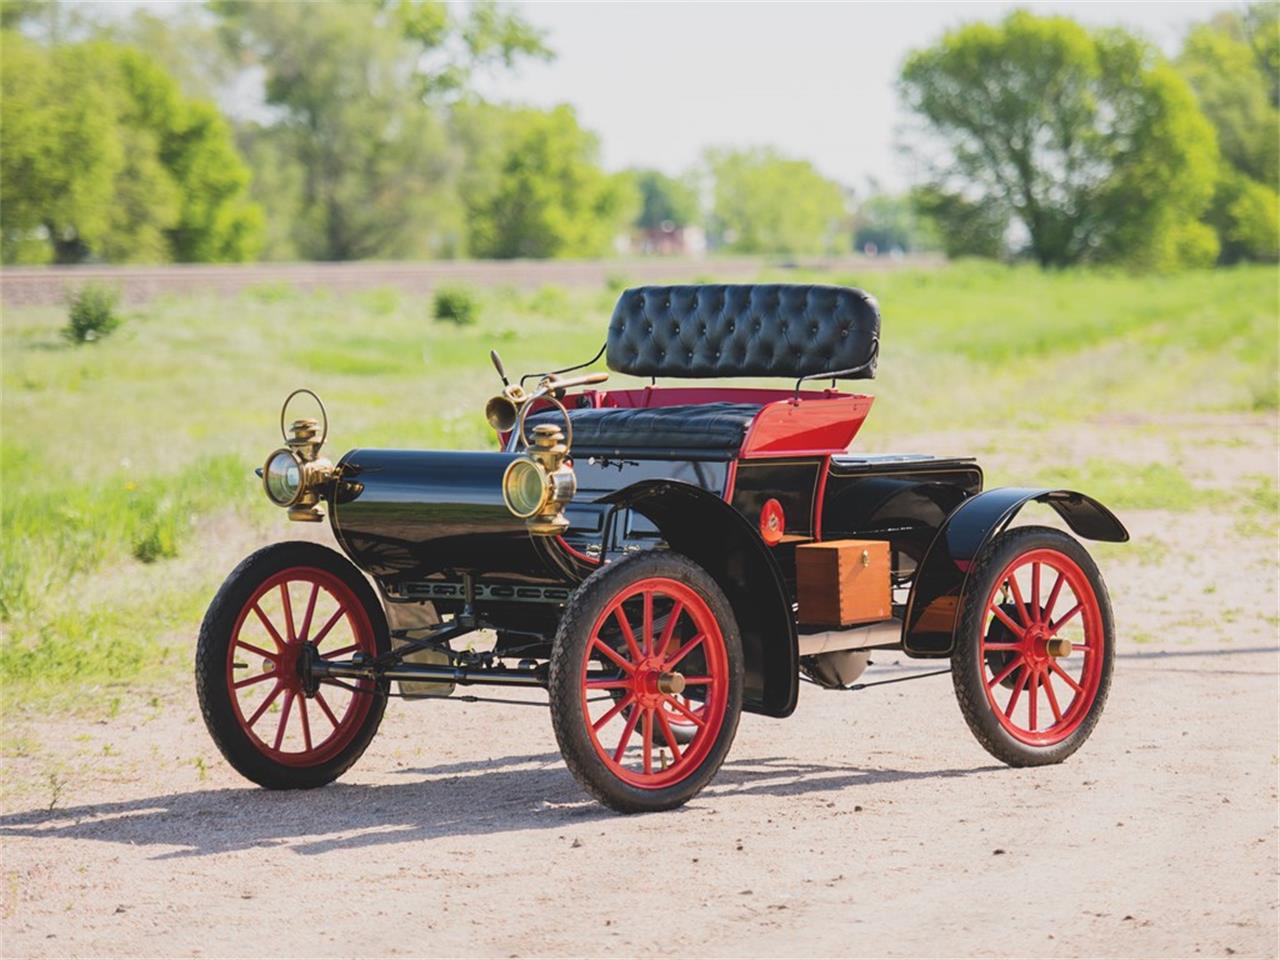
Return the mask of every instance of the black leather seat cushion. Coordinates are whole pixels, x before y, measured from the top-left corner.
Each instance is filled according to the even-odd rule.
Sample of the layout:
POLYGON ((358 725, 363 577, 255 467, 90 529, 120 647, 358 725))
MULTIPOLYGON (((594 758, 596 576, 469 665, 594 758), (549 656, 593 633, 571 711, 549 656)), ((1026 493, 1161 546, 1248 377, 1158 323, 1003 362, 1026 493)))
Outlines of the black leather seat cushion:
MULTIPOLYGON (((684 452, 697 456, 718 455, 731 456, 739 449, 752 420, 761 407, 756 403, 712 402, 703 404, 647 408, 591 408, 570 410, 573 427, 573 452, 579 455, 587 454, 640 455, 646 453, 669 455, 684 452)), ((545 411, 528 416, 526 428, 530 435, 534 426, 540 423, 564 424, 559 411, 545 411)))
POLYGON ((788 284, 698 285, 637 287, 621 293, 607 332, 607 363, 611 370, 638 376, 694 377, 797 377, 866 367, 848 378, 873 378, 881 318, 875 299, 863 291, 846 287, 788 284))

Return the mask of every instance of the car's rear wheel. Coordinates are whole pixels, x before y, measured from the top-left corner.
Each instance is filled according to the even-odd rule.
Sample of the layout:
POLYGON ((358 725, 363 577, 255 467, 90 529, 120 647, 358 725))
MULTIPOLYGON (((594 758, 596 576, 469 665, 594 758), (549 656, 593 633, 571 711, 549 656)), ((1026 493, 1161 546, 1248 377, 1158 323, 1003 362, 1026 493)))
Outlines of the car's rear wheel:
POLYGON ((1114 633, 1109 599, 1098 569, 1080 543, 1065 533, 1041 526, 1010 530, 994 539, 970 573, 952 657, 953 681, 961 709, 975 737, 993 756, 1014 767, 1058 763, 1076 751, 1092 733, 1107 699, 1114 659, 1114 633))
POLYGON ((669 551, 652 551, 613 562, 586 579, 571 599, 554 641, 550 672, 550 691, 553 726, 568 767, 588 792, 613 809, 627 813, 669 809, 687 802, 712 779, 730 748, 741 712, 743 660, 739 635, 730 605, 716 582, 691 560, 669 551))
POLYGON ((386 707, 385 691, 371 680, 310 682, 303 674, 300 663, 313 654, 329 659, 349 659, 358 652, 374 657, 388 649, 388 631, 382 608, 368 583, 349 562, 329 548, 304 541, 274 544, 247 557, 224 582, 207 611, 197 644, 196 675, 198 696, 209 733, 230 764, 244 776, 268 789, 314 788, 336 779, 360 757, 376 732, 386 707))

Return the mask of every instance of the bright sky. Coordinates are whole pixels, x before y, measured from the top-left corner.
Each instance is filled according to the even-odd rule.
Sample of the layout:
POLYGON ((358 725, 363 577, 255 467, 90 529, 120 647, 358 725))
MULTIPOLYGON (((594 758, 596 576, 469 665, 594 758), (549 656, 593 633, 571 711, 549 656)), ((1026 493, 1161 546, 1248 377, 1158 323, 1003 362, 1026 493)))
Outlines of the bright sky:
POLYGON ((906 184, 893 148, 895 128, 901 123, 893 84, 908 51, 935 41, 949 27, 973 20, 997 20, 1020 5, 1044 13, 1065 13, 1091 25, 1122 25, 1139 32, 1170 53, 1176 51, 1189 24, 1240 4, 1217 2, 1119 2, 789 3, 526 2, 519 3, 529 20, 546 29, 558 59, 548 65, 525 65, 515 77, 495 78, 484 85, 490 95, 542 105, 568 102, 576 106, 583 124, 601 135, 606 163, 611 169, 641 164, 677 173, 691 166, 707 146, 772 144, 792 155, 812 160, 827 176, 860 188, 872 175, 891 188, 906 184))

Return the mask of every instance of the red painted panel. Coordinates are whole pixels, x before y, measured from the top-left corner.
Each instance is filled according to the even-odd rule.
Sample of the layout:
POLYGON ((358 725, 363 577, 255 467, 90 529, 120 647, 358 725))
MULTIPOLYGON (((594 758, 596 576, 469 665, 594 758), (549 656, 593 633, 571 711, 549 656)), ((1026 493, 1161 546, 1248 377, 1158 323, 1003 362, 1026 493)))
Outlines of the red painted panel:
POLYGON ((843 395, 821 399, 776 401, 762 408, 749 429, 741 450, 741 457, 748 458, 805 455, 825 455, 843 452, 848 448, 867 416, 874 398, 868 395, 843 395))

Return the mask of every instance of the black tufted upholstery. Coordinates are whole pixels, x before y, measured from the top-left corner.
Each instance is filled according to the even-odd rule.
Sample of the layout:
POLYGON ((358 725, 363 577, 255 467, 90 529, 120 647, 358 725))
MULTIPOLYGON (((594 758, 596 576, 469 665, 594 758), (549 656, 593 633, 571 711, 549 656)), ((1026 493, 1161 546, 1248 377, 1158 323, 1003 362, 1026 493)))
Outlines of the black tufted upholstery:
MULTIPOLYGON (((576 454, 635 455, 680 452, 694 456, 731 456, 739 450, 747 429, 760 407, 757 403, 712 402, 703 404, 648 408, 588 408, 569 411, 573 426, 573 449, 576 454)), ((545 411, 528 416, 527 431, 531 434, 534 426, 540 423, 563 424, 559 411, 545 411)))
POLYGON ((705 377, 781 376, 791 378, 868 366, 850 377, 874 378, 874 359, 878 346, 880 318, 876 299, 858 289, 832 286, 787 284, 757 285, 696 285, 632 288, 621 293, 608 329, 607 362, 611 370, 638 376, 705 377))

